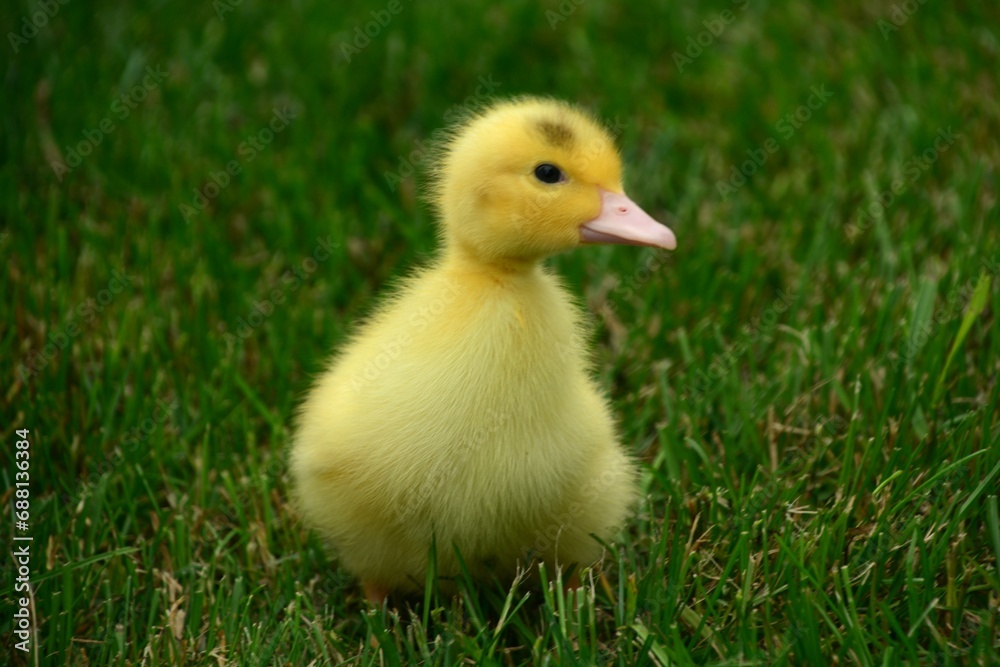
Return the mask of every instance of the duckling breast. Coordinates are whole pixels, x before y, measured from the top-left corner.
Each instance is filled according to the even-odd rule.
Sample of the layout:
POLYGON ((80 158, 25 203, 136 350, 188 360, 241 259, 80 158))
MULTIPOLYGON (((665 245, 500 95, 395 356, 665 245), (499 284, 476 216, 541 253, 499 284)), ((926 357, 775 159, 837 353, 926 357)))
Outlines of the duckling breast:
POLYGON ((410 559, 419 564, 433 538, 440 544, 456 543, 470 559, 511 558, 524 544, 534 542, 540 525, 550 522, 554 511, 570 504, 610 460, 629 467, 617 443, 607 405, 588 376, 578 312, 555 278, 540 270, 526 276, 501 276, 440 270, 418 277, 359 334, 314 389, 304 409, 293 456, 296 477, 312 479, 322 499, 312 513, 336 543, 356 543, 382 531, 395 551, 403 541, 413 550, 410 559))

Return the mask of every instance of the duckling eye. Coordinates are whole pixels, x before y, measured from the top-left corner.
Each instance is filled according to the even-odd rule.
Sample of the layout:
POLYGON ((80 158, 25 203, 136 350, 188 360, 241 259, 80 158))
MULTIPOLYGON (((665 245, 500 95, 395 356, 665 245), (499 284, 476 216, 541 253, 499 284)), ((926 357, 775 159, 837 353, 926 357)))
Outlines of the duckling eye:
POLYGON ((535 168, 534 173, 537 179, 543 183, 552 184, 565 181, 566 177, 562 170, 550 163, 542 163, 535 168))

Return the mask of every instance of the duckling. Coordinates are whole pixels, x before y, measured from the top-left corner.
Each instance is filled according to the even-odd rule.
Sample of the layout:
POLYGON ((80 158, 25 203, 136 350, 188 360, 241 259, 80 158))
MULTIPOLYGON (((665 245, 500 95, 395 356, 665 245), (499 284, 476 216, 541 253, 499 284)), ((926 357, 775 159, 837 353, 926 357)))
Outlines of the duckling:
POLYGON ((433 262, 407 279, 357 331, 315 383, 301 407, 292 446, 291 469, 300 515, 334 546, 343 567, 361 579, 366 598, 379 605, 390 592, 410 593, 423 590, 434 545, 436 574, 444 583, 466 569, 475 578, 511 578, 534 558, 551 568, 590 565, 601 558, 602 544, 621 527, 637 494, 637 468, 618 440, 608 403, 592 378, 581 312, 558 278, 540 263, 545 257, 591 243, 625 244, 675 249, 675 234, 647 214, 623 192, 621 160, 610 135, 593 117, 568 103, 540 98, 519 98, 497 103, 453 129, 438 155, 429 197, 440 219, 440 252, 433 262))

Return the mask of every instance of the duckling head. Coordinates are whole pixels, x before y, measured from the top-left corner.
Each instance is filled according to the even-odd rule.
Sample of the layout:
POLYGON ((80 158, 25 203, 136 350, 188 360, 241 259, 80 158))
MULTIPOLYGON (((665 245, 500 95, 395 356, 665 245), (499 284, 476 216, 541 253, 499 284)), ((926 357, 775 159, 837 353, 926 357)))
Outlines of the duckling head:
POLYGON ((623 192, 621 160, 611 136, 595 119, 569 104, 542 98, 522 98, 498 103, 454 130, 442 148, 434 171, 432 199, 442 219, 441 231, 446 249, 492 264, 532 263, 548 255, 592 243, 614 243, 675 249, 677 243, 672 231, 649 216, 623 192))

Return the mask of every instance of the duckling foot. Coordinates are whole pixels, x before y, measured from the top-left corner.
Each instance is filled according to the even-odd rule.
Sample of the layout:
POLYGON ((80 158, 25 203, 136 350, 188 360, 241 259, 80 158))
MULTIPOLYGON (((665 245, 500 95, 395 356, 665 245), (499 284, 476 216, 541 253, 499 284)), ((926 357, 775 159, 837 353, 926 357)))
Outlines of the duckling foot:
POLYGON ((381 607, 385 602, 390 591, 386 586, 370 581, 364 581, 362 583, 366 599, 375 607, 381 607))

